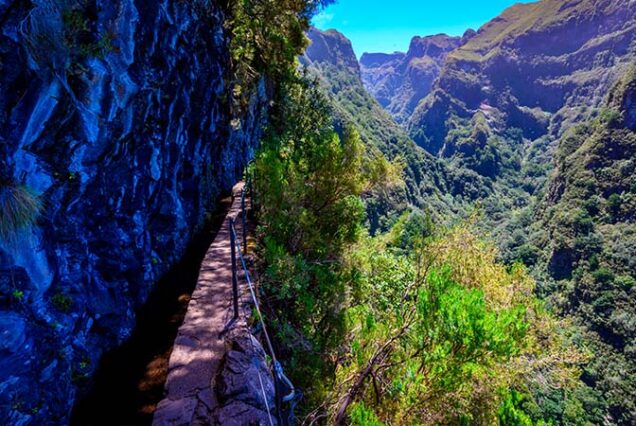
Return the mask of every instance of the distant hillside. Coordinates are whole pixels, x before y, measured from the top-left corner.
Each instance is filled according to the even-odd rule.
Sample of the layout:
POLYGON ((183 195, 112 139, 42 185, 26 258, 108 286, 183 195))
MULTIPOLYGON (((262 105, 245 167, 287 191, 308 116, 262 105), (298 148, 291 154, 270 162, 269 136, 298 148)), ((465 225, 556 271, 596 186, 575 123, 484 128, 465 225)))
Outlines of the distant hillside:
POLYGON ((544 135, 557 136, 572 123, 589 117, 595 107, 601 103, 608 90, 636 56, 636 2, 623 0, 544 0, 534 3, 515 5, 479 29, 477 34, 460 47, 449 54, 434 90, 417 108, 408 122, 409 131, 416 142, 434 154, 448 155, 448 135, 458 127, 458 120, 469 120, 482 114, 495 131, 519 127, 527 139, 536 139, 544 135))
POLYGON ((397 52, 393 54, 369 53, 363 53, 360 62, 363 81, 367 89, 386 110, 399 122, 403 122, 407 120, 420 102, 429 94, 442 69, 447 55, 462 44, 462 37, 451 37, 441 34, 433 36, 413 38, 407 53, 397 52))
MULTIPOLYGON (((397 124, 367 92, 362 82, 361 75, 350 41, 337 31, 332 30, 324 32, 313 28, 308 33, 311 43, 301 61, 311 74, 317 77, 332 102, 338 127, 350 122, 358 129, 364 142, 382 152, 390 159, 400 156, 406 163, 405 173, 406 191, 404 195, 394 194, 393 201, 401 206, 378 206, 378 214, 391 212, 394 217, 409 204, 424 208, 440 219, 454 216, 454 200, 451 194, 461 193, 466 190, 445 166, 428 153, 415 145, 404 129, 397 124)), ((379 217, 372 214, 372 228, 380 226, 379 217)))
POLYGON ((537 213, 539 221, 531 226, 530 238, 527 243, 516 248, 519 254, 541 253, 543 259, 536 269, 547 272, 545 292, 553 304, 565 313, 574 315, 587 330, 586 339, 597 356, 585 370, 584 379, 599 392, 599 398, 607 404, 614 421, 620 424, 636 424, 636 177, 636 63, 611 92, 606 106, 598 118, 576 126, 560 139, 556 153, 556 170, 550 181, 547 194, 537 213))

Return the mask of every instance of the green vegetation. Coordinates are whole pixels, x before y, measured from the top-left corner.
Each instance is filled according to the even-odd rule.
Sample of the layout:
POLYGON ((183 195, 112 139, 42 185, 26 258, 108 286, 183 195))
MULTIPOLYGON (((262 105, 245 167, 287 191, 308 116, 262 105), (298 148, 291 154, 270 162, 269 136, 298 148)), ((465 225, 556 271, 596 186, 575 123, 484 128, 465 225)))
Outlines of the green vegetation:
MULTIPOLYGON (((542 137, 550 119, 542 110, 519 107, 508 117, 487 104, 471 115, 438 92, 444 117, 431 113, 429 118, 446 126, 437 146, 440 160, 422 153, 366 93, 346 54, 342 38, 330 31, 317 36, 317 49, 326 44, 330 55, 308 55, 302 61, 327 96, 337 131, 345 140, 349 122, 354 125, 368 151, 375 149, 405 165, 405 192, 395 191, 382 200, 364 196, 369 232, 378 236, 372 239, 363 231, 339 256, 340 273, 329 279, 338 295, 329 302, 337 305, 340 339, 323 346, 304 338, 304 331, 280 318, 275 321, 285 342, 293 335, 303 343, 289 355, 298 378, 310 396, 308 419, 347 419, 353 424, 485 423, 518 424, 632 424, 634 409, 633 320, 636 316, 633 301, 636 242, 633 228, 635 204, 633 95, 635 70, 631 70, 611 94, 606 109, 579 108, 561 116, 563 128, 588 116, 597 118, 568 130, 557 143, 550 134, 542 137), (397 325, 408 317, 404 299, 388 297, 394 290, 407 287, 413 291, 405 300, 420 300, 417 289, 435 289, 438 300, 449 301, 442 312, 462 312, 494 327, 454 339, 468 340, 491 333, 509 337, 511 346, 485 350, 493 358, 479 359, 474 364, 454 366, 447 352, 440 367, 429 356, 438 349, 422 345, 421 334, 441 335, 440 330, 411 328, 384 352, 376 352, 402 329, 397 325), (525 326, 526 335, 502 328, 488 319, 491 306, 472 293, 475 281, 450 278, 435 288, 444 272, 463 265, 476 255, 484 271, 496 264, 509 274, 518 274, 518 262, 526 265, 536 282, 523 291, 527 297, 516 306, 494 307, 499 319, 512 318, 511 323, 525 326), (450 262, 430 266, 430 273, 413 278, 428 250, 436 254, 432 240, 451 244, 451 235, 432 223, 448 223, 468 213, 476 206, 478 213, 469 234, 477 230, 502 249, 487 260, 464 248, 450 262), (401 401, 402 380, 413 390, 418 387, 404 378, 425 383, 424 389, 401 401), (379 355, 390 365, 375 371, 368 362, 379 355), (535 359, 557 361, 544 369, 532 370, 535 359), (423 365, 438 369, 449 382, 437 381, 423 365), (547 312, 554 312, 573 321, 558 322, 547 312), (557 163, 557 174, 550 177, 552 159, 557 163), (575 366, 581 364, 582 380, 578 380, 575 366), (475 370, 475 376, 451 374, 475 370), (418 242, 421 235, 431 238, 426 243, 418 242), (534 296, 545 298, 545 309, 534 296), (525 313, 514 318, 515 307, 525 313), (527 340, 543 343, 533 347, 527 340)), ((287 265, 279 269, 295 271, 286 277, 290 287, 307 275, 287 265)), ((507 281, 503 274, 476 287, 483 292, 507 281)), ((527 14, 514 36, 533 27, 537 14, 527 14)), ((545 2, 542 7, 555 8, 555 17, 572 13, 555 2, 545 2)), ((434 315, 432 322, 443 328, 447 317, 434 315)), ((299 287, 289 300, 304 300, 303 289, 299 287)), ((425 322, 415 307, 414 324, 425 322)), ((461 76, 469 91, 475 82, 461 76)), ((554 22, 551 18, 539 19, 543 26, 554 22)), ((537 6, 518 6, 511 13, 537 6)), ((285 315, 293 311, 293 304, 288 304, 285 315)))
POLYGON ((0 239, 6 242, 10 242, 14 241, 20 231, 27 229, 35 224, 40 214, 42 207, 40 200, 27 187, 11 183, 5 182, 0 184, 0 239))
POLYGON ((556 155, 557 173, 551 181, 547 199, 540 209, 539 222, 528 227, 533 235, 530 242, 536 247, 545 247, 543 254, 535 269, 544 282, 547 300, 563 314, 572 316, 583 326, 584 338, 596 356, 584 371, 583 378, 595 391, 588 390, 587 400, 595 399, 601 411, 609 412, 613 421, 619 424, 632 424, 636 421, 634 399, 636 395, 635 364, 632 350, 636 345, 633 324, 636 312, 633 294, 636 277, 636 226, 635 222, 636 196, 633 185, 635 179, 636 133, 625 126, 629 112, 623 108, 623 99, 633 94, 635 77, 634 67, 612 92, 608 108, 601 110, 596 119, 579 125, 560 140, 556 155))
POLYGON ((266 318, 277 337, 280 355, 296 383, 307 395, 302 410, 307 421, 337 423, 345 420, 354 424, 419 424, 489 422, 513 418, 520 424, 538 424, 548 418, 555 424, 567 424, 580 412, 578 402, 567 397, 577 387, 578 367, 586 357, 572 346, 568 325, 553 318, 534 297, 534 282, 520 265, 508 268, 496 262, 497 252, 463 225, 446 231, 436 228, 428 217, 414 210, 396 219, 390 231, 372 238, 364 229, 365 195, 397 184, 400 167, 374 152, 375 145, 365 149, 356 129, 344 122, 340 132, 333 131, 333 109, 312 80, 289 77, 278 93, 269 130, 252 168, 258 212, 262 286, 267 308, 266 318), (559 405, 549 412, 538 399, 549 390, 560 394, 559 405))
MULTIPOLYGON (((303 61, 316 81, 297 75, 295 64, 280 72, 270 127, 253 167, 258 208, 261 280, 268 322, 276 334, 280 358, 307 398, 299 409, 308 423, 391 424, 456 424, 585 425, 612 422, 629 425, 630 402, 619 396, 632 393, 630 360, 633 277, 633 196, 632 133, 623 127, 624 116, 616 106, 599 112, 597 120, 565 134, 555 155, 560 173, 581 173, 578 177, 556 175, 547 187, 553 145, 548 136, 534 140, 488 109, 465 118, 459 110, 448 115, 441 162, 419 150, 367 94, 344 58, 314 62, 306 57, 303 61), (449 228, 436 224, 465 214, 478 199, 482 205, 474 219, 449 228), (590 138, 600 142, 598 150, 582 149, 590 138), (391 177, 391 186, 378 188, 379 176, 391 177), (563 208, 559 205, 574 194, 580 201, 563 208), (482 235, 483 231, 504 250, 500 253, 482 235), (574 313, 572 321, 553 317, 553 309, 567 318, 574 313), (395 178, 403 167, 405 187, 395 178), (536 205, 546 208, 535 217, 536 205), (530 267, 536 283, 522 263, 530 267), (536 296, 546 297, 546 307, 536 296)), ((539 111, 520 109, 520 127, 528 115, 531 124, 546 121, 539 111)), ((625 100, 620 94, 614 94, 617 104, 625 100)))
POLYGON ((231 36, 230 57, 234 79, 231 83, 233 100, 232 107, 238 111, 244 109, 259 80, 263 77, 267 77, 269 82, 275 85, 283 84, 293 72, 298 57, 306 46, 306 38, 304 34, 309 25, 309 18, 318 8, 331 2, 331 0, 312 1, 308 0, 232 0, 227 2, 226 9, 227 13, 226 26, 231 36))
POLYGON ((362 231, 365 209, 360 195, 396 182, 397 167, 381 157, 364 155, 360 139, 355 129, 347 128, 342 139, 333 129, 327 103, 316 87, 300 77, 289 80, 266 138, 253 166, 254 186, 258 201, 261 238, 266 269, 265 287, 269 304, 275 310, 274 317, 279 336, 285 342, 302 341, 307 350, 299 350, 289 356, 295 375, 303 383, 309 383, 312 378, 317 382, 329 367, 326 359, 315 355, 335 348, 342 339, 344 320, 342 301, 353 272, 345 264, 346 254, 362 231))
MULTIPOLYGON (((509 394, 517 393, 532 402, 536 386, 561 389, 573 387, 577 375, 575 365, 583 359, 580 353, 567 348, 567 337, 556 332, 566 329, 542 309, 532 293, 533 282, 521 267, 507 268, 495 262, 496 252, 462 225, 436 236, 418 240, 412 250, 404 251, 396 247, 393 233, 363 242, 355 257, 360 275, 359 289, 348 313, 349 327, 332 391, 328 399, 335 421, 345 414, 347 401, 364 400, 364 406, 387 424, 493 423, 509 394), (546 382, 538 384, 537 376, 540 369, 546 382)), ((539 411, 523 415, 536 417, 536 422, 549 413, 539 411)), ((552 421, 558 422, 559 418, 551 414, 552 421)))
POLYGON ((69 312, 73 304, 72 299, 67 295, 61 292, 58 292, 51 297, 51 301, 54 307, 61 312, 65 313, 69 312))

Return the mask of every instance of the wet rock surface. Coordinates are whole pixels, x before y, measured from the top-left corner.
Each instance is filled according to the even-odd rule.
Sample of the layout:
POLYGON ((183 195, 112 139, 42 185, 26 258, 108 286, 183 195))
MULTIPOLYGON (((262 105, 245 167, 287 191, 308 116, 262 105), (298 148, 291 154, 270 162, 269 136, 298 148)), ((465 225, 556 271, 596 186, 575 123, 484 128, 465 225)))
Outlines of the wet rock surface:
POLYGON ((224 12, 217 2, 117 1, 0 0, 0 185, 22 186, 41 200, 43 207, 36 226, 21 231, 12 242, 0 240, 0 419, 12 425, 68 424, 72 403, 87 387, 103 353, 126 340, 135 324, 135 312, 147 299, 155 283, 181 256, 218 195, 236 183, 258 140, 267 102, 266 86, 262 84, 238 124, 230 127, 228 38, 224 28, 224 12))

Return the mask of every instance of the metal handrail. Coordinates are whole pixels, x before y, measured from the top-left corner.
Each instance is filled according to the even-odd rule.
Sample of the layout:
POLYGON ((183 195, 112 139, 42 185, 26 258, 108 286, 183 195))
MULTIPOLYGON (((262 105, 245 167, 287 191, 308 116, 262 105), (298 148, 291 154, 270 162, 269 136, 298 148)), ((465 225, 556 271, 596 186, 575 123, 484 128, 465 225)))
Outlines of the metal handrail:
MULTIPOLYGON (((239 315, 238 301, 239 297, 236 258, 237 252, 244 272, 244 277, 249 289, 250 295, 256 310, 270 356, 272 360, 274 375, 276 395, 277 401, 283 402, 287 403, 293 401, 298 396, 294 386, 284 373, 282 366, 277 358, 269 335, 265 324, 256 293, 244 256, 247 252, 247 231, 245 201, 245 188, 243 188, 241 196, 242 237, 242 245, 238 240, 234 218, 229 218, 232 262, 232 275, 234 306, 234 317, 238 319, 239 315), (280 395, 280 383, 289 389, 289 393, 285 395, 280 395)), ((284 424, 288 424, 288 420, 281 417, 282 411, 279 405, 278 412, 280 418, 284 424)))
POLYGON ((277 362, 274 350, 266 328, 257 298, 255 292, 250 273, 248 269, 237 237, 233 219, 231 219, 230 225, 233 239, 231 238, 235 244, 244 272, 246 281, 248 285, 253 303, 254 303, 264 334, 269 351, 273 361, 277 362))

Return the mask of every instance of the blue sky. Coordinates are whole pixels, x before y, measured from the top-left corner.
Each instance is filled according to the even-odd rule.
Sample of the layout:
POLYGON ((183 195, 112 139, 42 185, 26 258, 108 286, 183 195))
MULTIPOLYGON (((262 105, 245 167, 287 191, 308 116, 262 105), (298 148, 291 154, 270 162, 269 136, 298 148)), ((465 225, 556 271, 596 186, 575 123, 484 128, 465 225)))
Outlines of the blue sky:
POLYGON ((412 37, 416 35, 422 36, 443 33, 451 35, 462 35, 467 28, 476 29, 499 14, 508 7, 518 2, 529 3, 529 0, 383 0, 337 0, 336 4, 329 6, 314 18, 313 24, 322 30, 334 28, 342 32, 352 41, 355 52, 359 56, 365 52, 383 52, 406 51, 412 37))

